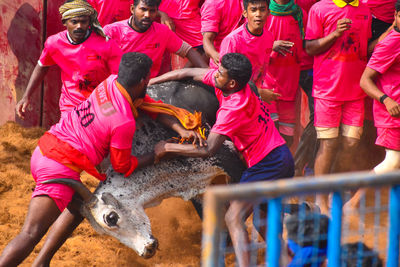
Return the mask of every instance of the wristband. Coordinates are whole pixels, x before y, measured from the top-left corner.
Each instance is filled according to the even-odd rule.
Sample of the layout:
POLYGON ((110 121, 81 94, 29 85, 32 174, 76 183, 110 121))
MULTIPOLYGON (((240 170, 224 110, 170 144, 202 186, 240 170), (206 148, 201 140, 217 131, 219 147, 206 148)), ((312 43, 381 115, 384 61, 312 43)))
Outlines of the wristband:
POLYGON ((382 104, 384 104, 384 100, 389 97, 388 96, 388 95, 385 94, 383 95, 379 98, 379 102, 382 104))

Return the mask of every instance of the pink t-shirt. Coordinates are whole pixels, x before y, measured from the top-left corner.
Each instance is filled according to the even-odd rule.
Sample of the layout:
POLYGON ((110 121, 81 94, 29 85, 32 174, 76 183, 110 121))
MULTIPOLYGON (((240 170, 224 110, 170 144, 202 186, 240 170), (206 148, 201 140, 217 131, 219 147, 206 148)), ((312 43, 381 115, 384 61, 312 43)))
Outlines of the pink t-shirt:
POLYGON ((158 9, 168 14, 173 21, 175 25, 175 31, 176 35, 193 47, 202 45, 201 25, 200 6, 200 0, 162 0, 158 9))
POLYGON ((365 94, 359 85, 360 79, 367 63, 367 52, 368 40, 371 36, 371 15, 368 7, 361 3, 356 8, 350 5, 340 8, 332 1, 320 1, 313 5, 310 10, 306 33, 306 39, 311 40, 318 39, 326 36, 335 30, 339 19, 349 18, 352 21, 351 28, 343 33, 327 51, 318 55, 314 56, 314 71, 313 96, 317 98, 322 98, 334 101, 349 101, 364 98, 365 94))
MULTIPOLYGON (((229 137, 237 148, 242 154, 247 163, 248 167, 251 167, 260 161, 275 148, 286 143, 276 129, 268 111, 264 104, 252 91, 248 85, 243 89, 227 97, 224 97, 221 90, 215 88, 216 95, 220 104, 217 114, 216 122, 210 131, 229 137)), ((217 70, 212 69, 203 76, 203 82, 207 84, 215 87, 214 75, 217 70)))
MULTIPOLYGON (((247 28, 247 23, 245 23, 228 35, 224 39, 221 44, 220 51, 220 59, 224 55, 228 53, 240 53, 245 55, 250 61, 252 65, 252 79, 257 86, 261 86, 262 80, 265 75, 266 68, 268 64, 273 45, 274 40, 272 35, 269 31, 265 30, 263 31, 262 35, 257 36, 250 33, 247 28)), ((212 62, 212 68, 218 68, 213 61, 212 62)))
POLYGON ((43 50, 38 63, 43 66, 59 65, 61 72, 62 83, 61 94, 59 102, 61 112, 69 111, 78 104, 85 100, 97 86, 101 82, 111 74, 116 74, 118 71, 119 63, 123 52, 113 40, 107 40, 93 32, 82 44, 71 44, 67 37, 67 31, 63 31, 51 36, 46 40, 44 50, 43 50))
POLYGON ((112 75, 105 80, 106 86, 102 83, 97 87, 87 100, 76 107, 63 118, 48 131, 87 156, 93 165, 97 165, 106 157, 109 152, 110 147, 121 149, 130 149, 132 145, 132 141, 136 127, 130 104, 121 93, 115 84, 117 75, 112 75))
POLYGON ((182 46, 183 42, 176 34, 167 28, 167 26, 154 22, 148 30, 142 33, 136 31, 129 25, 129 19, 121 21, 110 24, 104 27, 104 30, 106 34, 116 41, 124 53, 131 52, 140 52, 145 54, 153 60, 153 64, 151 69, 150 78, 156 77, 159 72, 164 52, 168 51, 175 54, 182 46))
POLYGON ((160 6, 159 5, 159 10, 166 12, 171 18, 180 19, 186 19, 198 17, 200 13, 200 0, 162 0, 160 6))
POLYGON ((130 7, 133 2, 132 0, 88 0, 89 3, 95 8, 98 13, 98 20, 102 26, 129 18, 131 15, 130 7))
POLYGON ((362 2, 367 4, 367 5, 370 9, 372 14, 374 17, 387 23, 393 23, 394 19, 395 6, 396 0, 363 0, 362 2))
MULTIPOLYGON (((285 16, 279 16, 269 15, 265 28, 273 34, 274 40, 282 40, 294 42, 294 45, 291 50, 293 53, 284 56, 274 51, 272 51, 268 69, 279 85, 278 90, 274 90, 282 95, 279 100, 294 101, 297 92, 300 74, 301 60, 303 52, 303 42, 298 22, 291 15, 285 16)), ((306 15, 303 10, 303 21, 306 21, 306 15)))
POLYGON ((231 32, 238 27, 239 27, 242 19, 243 7, 242 0, 206 0, 202 6, 201 11, 201 32, 213 32, 217 33, 217 34, 214 40, 214 45, 216 50, 219 51, 220 45, 223 39, 231 32))
MULTIPOLYGON (((380 73, 376 80, 376 84, 381 91, 400 104, 400 33, 394 30, 393 29, 387 37, 377 44, 371 57, 368 63, 368 67, 380 73)), ((378 101, 374 100, 374 119, 376 127, 393 128, 400 128, 400 118, 390 116, 384 104, 382 104, 378 101)))

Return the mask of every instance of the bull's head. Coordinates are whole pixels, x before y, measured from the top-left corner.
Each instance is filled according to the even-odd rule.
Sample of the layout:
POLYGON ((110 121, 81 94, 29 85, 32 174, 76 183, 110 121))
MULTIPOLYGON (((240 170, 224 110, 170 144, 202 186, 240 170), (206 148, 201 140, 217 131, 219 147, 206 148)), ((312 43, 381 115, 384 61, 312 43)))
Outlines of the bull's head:
POLYGON ((149 219, 145 213, 142 206, 125 208, 111 193, 103 193, 100 195, 94 194, 80 182, 70 179, 52 179, 42 183, 59 183, 67 185, 74 189, 83 199, 83 203, 80 210, 82 215, 86 218, 92 226, 98 233, 111 235, 117 239, 122 243, 136 251, 141 257, 148 258, 152 257, 155 253, 158 246, 158 241, 152 236, 150 223, 149 219))

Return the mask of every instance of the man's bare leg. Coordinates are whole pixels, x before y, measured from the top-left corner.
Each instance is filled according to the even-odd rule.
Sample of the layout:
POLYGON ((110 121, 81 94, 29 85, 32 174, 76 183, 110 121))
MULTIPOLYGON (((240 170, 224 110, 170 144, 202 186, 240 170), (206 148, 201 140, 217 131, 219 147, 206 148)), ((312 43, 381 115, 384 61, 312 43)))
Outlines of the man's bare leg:
MULTIPOLYGON (((314 171, 316 176, 320 175, 329 174, 331 170, 333 163, 335 160, 339 142, 339 138, 332 138, 328 139, 320 139, 320 146, 316 158, 315 162, 314 171)), ((321 208, 321 213, 325 214, 329 214, 329 203, 328 196, 324 195, 317 195, 317 205, 321 208)))
MULTIPOLYGON (((373 172, 376 174, 381 174, 387 172, 396 170, 400 168, 400 151, 398 151, 386 149, 386 155, 384 160, 374 168, 373 172)), ((365 189, 359 189, 349 201, 344 205, 344 209, 348 211, 352 212, 356 211, 362 197, 365 195, 366 191, 365 189)))
POLYGON ((32 265, 34 267, 45 267, 50 266, 50 262, 54 255, 58 250, 65 242, 80 223, 82 222, 83 218, 80 213, 79 210, 81 203, 81 201, 74 196, 72 200, 66 209, 62 213, 54 223, 50 230, 46 240, 44 244, 37 257, 32 265))
POLYGON ((248 233, 245 226, 245 221, 251 213, 253 208, 253 204, 248 202, 240 201, 236 200, 232 201, 228 210, 225 215, 225 221, 227 225, 237 259, 240 267, 245 267, 250 266, 250 253, 248 249, 249 242, 248 233))
POLYGON ((0 266, 5 267, 10 267, 19 265, 32 251, 37 244, 46 233, 49 228, 61 213, 54 201, 49 197, 44 195, 42 196, 38 196, 31 199, 26 219, 20 233, 9 243, 3 251, 0 257, 0 266))

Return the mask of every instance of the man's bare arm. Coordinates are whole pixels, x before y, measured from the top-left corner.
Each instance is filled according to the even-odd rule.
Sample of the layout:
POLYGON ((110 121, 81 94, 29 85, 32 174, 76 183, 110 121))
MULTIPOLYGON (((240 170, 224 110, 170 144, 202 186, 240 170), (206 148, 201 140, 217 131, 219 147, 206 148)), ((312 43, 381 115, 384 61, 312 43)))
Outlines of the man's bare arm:
POLYGON ((26 109, 30 103, 30 99, 32 95, 37 89, 39 85, 43 80, 45 76, 49 69, 49 67, 44 67, 37 64, 34 69, 31 76, 22 99, 17 103, 16 107, 16 111, 18 116, 23 119, 25 115, 26 109))
POLYGON ((204 75, 209 69, 207 68, 183 68, 185 69, 180 69, 171 71, 157 77, 150 79, 149 84, 150 85, 164 82, 174 80, 181 80, 187 78, 193 78, 194 80, 201 81, 204 75))
POLYGON ((216 65, 220 64, 219 63, 219 54, 214 45, 214 40, 217 35, 217 33, 215 32, 204 32, 203 35, 203 47, 206 54, 209 57, 213 60, 216 65))
POLYGON ((320 54, 326 52, 335 42, 338 38, 342 36, 344 32, 351 28, 351 21, 352 20, 344 18, 346 19, 342 19, 338 20, 336 30, 324 37, 318 39, 310 40, 306 40, 305 44, 305 48, 307 53, 312 56, 320 54))
POLYGON ((162 141, 157 144, 154 149, 156 157, 156 161, 157 161, 167 154, 171 154, 192 157, 204 157, 202 158, 213 156, 219 149, 227 138, 225 135, 218 134, 211 131, 207 139, 207 146, 199 147, 194 146, 191 144, 185 144, 169 143, 165 141, 162 141))

